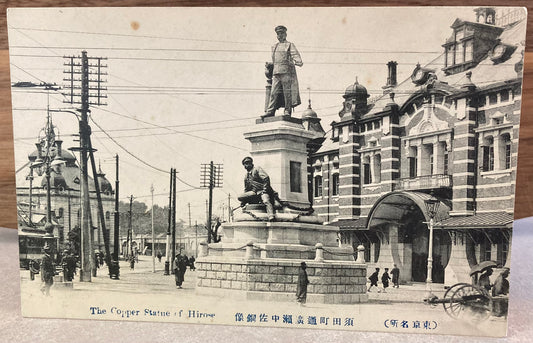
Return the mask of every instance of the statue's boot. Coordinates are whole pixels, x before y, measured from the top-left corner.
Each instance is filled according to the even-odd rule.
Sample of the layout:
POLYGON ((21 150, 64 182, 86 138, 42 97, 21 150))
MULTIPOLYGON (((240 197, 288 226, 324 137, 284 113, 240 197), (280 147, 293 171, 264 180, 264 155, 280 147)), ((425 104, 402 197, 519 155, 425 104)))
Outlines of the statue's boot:
POLYGON ((269 117, 274 116, 274 113, 265 112, 264 114, 259 117, 262 119, 269 117))

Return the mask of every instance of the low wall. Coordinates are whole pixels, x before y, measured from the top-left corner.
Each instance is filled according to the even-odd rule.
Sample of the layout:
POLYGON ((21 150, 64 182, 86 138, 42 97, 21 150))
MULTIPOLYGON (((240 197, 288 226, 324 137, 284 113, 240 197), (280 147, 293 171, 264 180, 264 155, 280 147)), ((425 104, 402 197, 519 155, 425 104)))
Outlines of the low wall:
MULTIPOLYGON (((197 283, 196 292, 200 294, 236 297, 243 299, 288 301, 295 300, 299 266, 302 261, 273 259, 257 260, 223 260, 211 256, 202 258, 197 261, 197 283)), ((322 262, 306 260, 309 281, 307 301, 321 303, 353 303, 366 302, 368 298, 366 292, 366 265, 353 262, 328 261, 322 262)))

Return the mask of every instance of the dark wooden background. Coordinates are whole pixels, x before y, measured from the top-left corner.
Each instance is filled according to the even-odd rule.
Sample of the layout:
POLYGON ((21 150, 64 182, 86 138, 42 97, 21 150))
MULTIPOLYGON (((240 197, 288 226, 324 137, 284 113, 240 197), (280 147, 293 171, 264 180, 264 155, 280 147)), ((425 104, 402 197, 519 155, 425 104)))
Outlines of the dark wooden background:
MULTIPOLYGON (((201 1, 129 0, 94 0, 76 1, 54 0, 0 0, 0 179, 0 227, 16 228, 17 223, 15 189, 15 175, 9 73, 6 14, 6 7, 87 7, 110 6, 118 7, 145 6, 248 6, 315 6, 319 7, 334 6, 457 6, 465 5, 474 6, 520 6, 527 7, 529 12, 533 11, 533 0, 509 0, 505 1, 497 0, 470 1, 458 0, 437 1, 409 0, 404 1, 396 0, 388 1, 384 0, 332 1, 319 0, 303 1, 252 1, 248 0, 216 1, 201 1)), ((533 106, 533 21, 531 13, 528 17, 528 32, 526 42, 525 67, 522 103, 522 116, 521 121, 515 209, 515 219, 533 216, 533 148, 533 119, 531 114, 533 106)))

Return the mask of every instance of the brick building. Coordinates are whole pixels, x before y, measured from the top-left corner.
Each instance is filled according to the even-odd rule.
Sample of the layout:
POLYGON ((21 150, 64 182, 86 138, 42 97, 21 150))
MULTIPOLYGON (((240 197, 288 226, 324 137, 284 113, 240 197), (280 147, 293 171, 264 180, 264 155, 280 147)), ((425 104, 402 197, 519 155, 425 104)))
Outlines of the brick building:
POLYGON ((497 14, 493 8, 477 8, 474 13, 475 21, 458 19, 451 24, 451 37, 444 42, 434 42, 442 46, 442 55, 425 65, 399 66, 394 60, 387 64, 388 76, 382 95, 371 101, 366 88, 357 81, 346 89, 339 119, 331 123, 331 135, 310 158, 313 207, 326 223, 341 228, 340 244, 364 245, 369 269, 399 265, 403 282, 422 282, 426 280, 429 236, 427 223, 430 218, 424 201, 434 197, 440 201, 435 219, 433 245, 433 281, 450 285, 460 281, 469 281, 470 267, 483 260, 495 260, 501 265, 508 265, 514 201, 522 79, 522 72, 526 21, 524 11, 497 14), (397 81, 397 68, 414 68, 411 77, 403 82, 397 81))

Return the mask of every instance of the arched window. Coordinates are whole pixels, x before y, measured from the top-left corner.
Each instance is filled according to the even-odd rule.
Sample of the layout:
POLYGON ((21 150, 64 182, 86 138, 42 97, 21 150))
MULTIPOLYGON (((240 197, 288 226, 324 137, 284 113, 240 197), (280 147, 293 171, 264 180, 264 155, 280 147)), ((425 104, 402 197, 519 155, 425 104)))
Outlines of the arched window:
POLYGON ((318 175, 314 177, 314 197, 321 197, 322 195, 322 176, 318 175))

